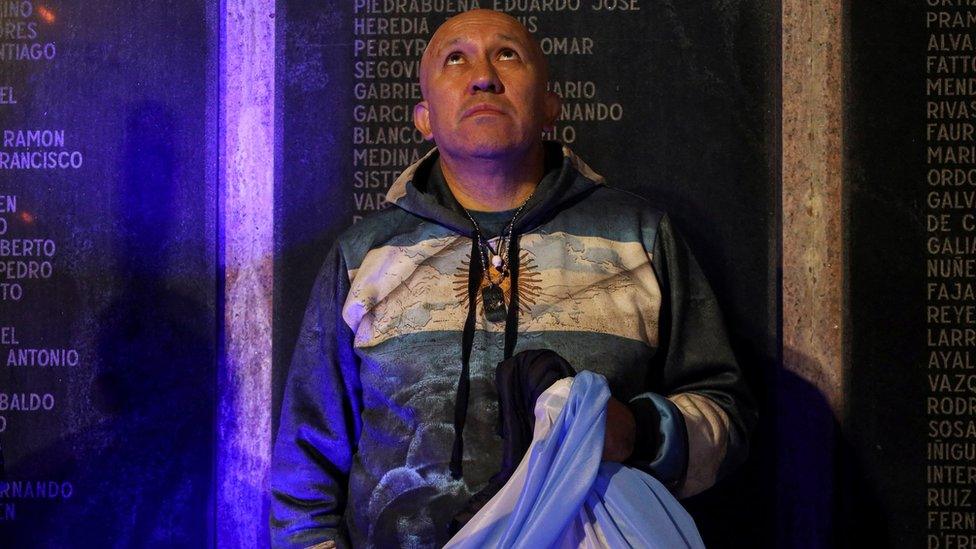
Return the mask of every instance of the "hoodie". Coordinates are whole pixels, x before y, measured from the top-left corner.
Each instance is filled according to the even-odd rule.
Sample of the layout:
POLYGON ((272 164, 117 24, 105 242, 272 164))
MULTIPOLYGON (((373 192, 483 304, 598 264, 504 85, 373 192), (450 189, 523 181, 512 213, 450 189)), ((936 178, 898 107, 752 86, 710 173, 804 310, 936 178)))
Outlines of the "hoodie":
MULTIPOLYGON (((714 296, 692 255, 664 214, 637 196, 613 188, 566 147, 546 142, 547 172, 516 221, 509 247, 511 275, 503 286, 508 312, 504 323, 487 320, 480 302, 481 263, 474 257, 473 226, 442 181, 436 148, 405 170, 390 188, 386 199, 394 206, 360 221, 337 238, 314 284, 288 376, 271 471, 271 527, 274 546, 303 548, 329 539, 359 547, 435 547, 448 541, 451 518, 497 473, 502 451, 495 373, 497 363, 525 349, 551 349, 576 368, 605 375, 613 396, 628 404, 637 422, 637 443, 630 464, 651 473, 681 498, 702 491, 745 458, 756 411, 730 347, 714 296)), ((475 214, 487 235, 496 236, 515 212, 475 214)))

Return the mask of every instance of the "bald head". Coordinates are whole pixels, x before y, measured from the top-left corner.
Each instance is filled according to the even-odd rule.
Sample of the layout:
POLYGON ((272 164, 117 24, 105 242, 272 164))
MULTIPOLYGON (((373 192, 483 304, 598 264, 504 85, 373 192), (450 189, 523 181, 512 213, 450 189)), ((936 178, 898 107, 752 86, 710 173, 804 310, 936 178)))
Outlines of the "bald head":
POLYGON ((420 66, 420 82, 423 95, 427 97, 427 82, 432 63, 444 56, 444 50, 457 46, 463 42, 477 30, 488 28, 495 30, 499 37, 522 46, 530 58, 528 59, 537 70, 542 81, 547 83, 549 76, 548 63, 538 42, 517 19, 505 13, 486 9, 474 9, 448 18, 433 34, 422 56, 420 66))

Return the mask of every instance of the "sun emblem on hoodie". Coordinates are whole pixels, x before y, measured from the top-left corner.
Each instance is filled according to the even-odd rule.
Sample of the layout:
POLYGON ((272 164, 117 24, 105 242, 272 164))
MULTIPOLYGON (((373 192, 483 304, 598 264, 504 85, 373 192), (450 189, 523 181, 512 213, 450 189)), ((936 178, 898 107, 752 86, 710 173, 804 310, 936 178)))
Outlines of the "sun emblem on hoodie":
MULTIPOLYGON (((532 254, 524 249, 519 251, 518 293, 519 300, 519 313, 528 314, 540 294, 542 278, 532 254)), ((467 299, 468 281, 471 259, 470 254, 459 266, 454 276, 453 288, 457 299, 462 303, 467 299)), ((503 291, 506 307, 511 303, 511 276, 505 276, 499 285, 503 291)), ((481 313, 482 290, 490 284, 487 275, 483 275, 479 289, 476 293, 476 305, 481 313)))

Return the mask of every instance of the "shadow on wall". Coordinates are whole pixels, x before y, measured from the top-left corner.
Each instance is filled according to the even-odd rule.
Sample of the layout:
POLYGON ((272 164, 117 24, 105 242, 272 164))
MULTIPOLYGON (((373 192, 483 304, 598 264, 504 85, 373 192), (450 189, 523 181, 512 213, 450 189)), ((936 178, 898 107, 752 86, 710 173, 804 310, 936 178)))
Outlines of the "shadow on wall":
MULTIPOLYGON (((682 502, 695 518, 706 545, 709 549, 774 547, 783 548, 885 547, 891 545, 890 533, 883 520, 877 488, 869 483, 854 449, 844 438, 838 422, 823 393, 815 386, 773 361, 736 352, 744 365, 758 365, 744 370, 755 393, 760 411, 760 420, 753 437, 750 456, 746 463, 711 490, 682 502)), ((821 368, 809 357, 785 348, 785 364, 802 365, 806 371, 816 371, 821 368)))
POLYGON ((86 546, 115 547, 200 546, 210 536, 214 365, 212 309, 174 288, 191 284, 214 284, 211 280, 179 280, 187 271, 172 258, 181 246, 200 246, 199 242, 187 242, 182 236, 205 237, 192 231, 201 220, 187 220, 179 205, 180 182, 175 176, 180 161, 174 147, 179 131, 174 114, 162 104, 144 103, 136 106, 127 120, 121 175, 115 194, 117 212, 115 273, 118 281, 115 298, 99 315, 91 402, 103 419, 88 429, 65 437, 43 451, 36 459, 67 463, 53 474, 74 481, 75 495, 53 512, 43 513, 46 524, 20 530, 31 547, 69 547, 83 540, 86 546), (70 452, 74 458, 66 461, 62 455, 70 452))
MULTIPOLYGON (((882 517, 877 488, 869 483, 854 449, 845 439, 837 419, 821 391, 806 380, 783 368, 779 372, 776 380, 777 516, 777 546, 805 548, 852 547, 888 547, 893 542, 882 517)), ((814 359, 791 349, 784 349, 785 362, 805 371, 818 371, 822 369, 814 359)))

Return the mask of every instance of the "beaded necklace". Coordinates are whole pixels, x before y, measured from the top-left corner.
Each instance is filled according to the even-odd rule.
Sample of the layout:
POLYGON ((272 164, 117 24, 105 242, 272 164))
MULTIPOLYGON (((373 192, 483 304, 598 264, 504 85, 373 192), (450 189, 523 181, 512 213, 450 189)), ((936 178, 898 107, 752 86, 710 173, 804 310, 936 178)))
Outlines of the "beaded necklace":
POLYGON ((499 237, 497 251, 491 246, 490 242, 484 235, 475 219, 466 208, 462 208, 473 225, 479 251, 478 258, 488 283, 482 290, 482 301, 486 318, 492 322, 501 322, 506 319, 507 313, 504 296, 501 284, 509 275, 508 244, 511 240, 514 227, 518 217, 530 199, 534 196, 535 189, 517 209, 506 228, 499 237))

